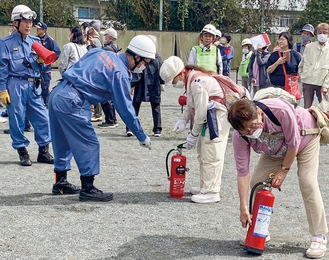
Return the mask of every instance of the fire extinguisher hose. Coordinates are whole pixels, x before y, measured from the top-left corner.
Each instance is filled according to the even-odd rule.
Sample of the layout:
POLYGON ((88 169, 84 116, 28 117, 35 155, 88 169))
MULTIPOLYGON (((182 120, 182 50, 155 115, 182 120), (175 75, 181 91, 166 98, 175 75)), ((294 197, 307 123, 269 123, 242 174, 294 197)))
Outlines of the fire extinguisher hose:
POLYGON ((177 149, 172 149, 167 153, 166 160, 166 169, 168 177, 169 179, 170 176, 169 171, 168 160, 171 153, 172 152, 176 150, 177 149))
POLYGON ((252 210, 253 198, 254 193, 257 187, 261 185, 264 185, 264 182, 259 182, 255 184, 251 190, 250 194, 249 205, 249 210, 250 214, 252 214, 252 210))

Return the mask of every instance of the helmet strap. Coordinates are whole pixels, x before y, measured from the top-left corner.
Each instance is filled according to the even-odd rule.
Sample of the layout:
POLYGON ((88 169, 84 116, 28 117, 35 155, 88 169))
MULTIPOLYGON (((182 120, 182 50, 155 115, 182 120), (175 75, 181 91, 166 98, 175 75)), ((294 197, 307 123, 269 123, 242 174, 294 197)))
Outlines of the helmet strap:
POLYGON ((135 65, 131 70, 133 71, 139 64, 139 63, 143 61, 141 58, 138 62, 136 57, 138 56, 134 55, 133 57, 135 65))

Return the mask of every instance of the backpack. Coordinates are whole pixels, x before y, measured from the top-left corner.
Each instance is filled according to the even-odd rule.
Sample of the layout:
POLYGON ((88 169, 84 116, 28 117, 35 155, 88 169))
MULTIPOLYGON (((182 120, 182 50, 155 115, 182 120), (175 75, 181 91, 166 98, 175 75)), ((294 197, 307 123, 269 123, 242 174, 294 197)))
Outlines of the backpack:
POLYGON ((270 98, 281 98, 287 101, 292 104, 296 107, 297 106, 297 102, 296 97, 292 95, 288 92, 283 89, 276 87, 269 87, 262 89, 258 90, 254 96, 253 100, 259 101, 260 100, 270 98))
MULTIPOLYGON (((223 92, 224 96, 224 97, 215 96, 211 96, 209 97, 209 101, 215 101, 222 104, 227 108, 230 108, 235 102, 243 97, 248 97, 249 99, 249 94, 245 88, 246 87, 240 86, 233 81, 230 77, 217 74, 212 74, 214 75, 211 75, 219 84, 223 92)), ((193 75, 190 82, 194 81, 197 77, 202 76, 210 76, 201 72, 193 75)))
POLYGON ((302 136, 310 134, 319 134, 320 136, 320 142, 324 144, 329 144, 329 122, 328 115, 325 113, 328 111, 322 111, 320 106, 316 107, 312 105, 309 109, 309 111, 313 116, 316 119, 318 128, 302 130, 301 133, 302 136))
MULTIPOLYGON (((303 136, 311 134, 319 134, 320 136, 320 142, 324 144, 329 144, 329 116, 328 111, 322 111, 328 109, 323 104, 323 102, 329 102, 327 101, 322 101, 317 107, 313 106, 308 109, 309 111, 316 120, 318 128, 301 130, 300 134, 303 136)), ((253 102, 255 103, 257 107, 261 108, 263 111, 271 121, 275 124, 279 126, 282 126, 274 115, 266 105, 258 101, 254 100, 253 102)), ((249 144, 249 142, 248 138, 242 136, 244 140, 246 140, 249 144)), ((284 98, 285 100, 286 98, 290 96, 285 95, 284 98)))

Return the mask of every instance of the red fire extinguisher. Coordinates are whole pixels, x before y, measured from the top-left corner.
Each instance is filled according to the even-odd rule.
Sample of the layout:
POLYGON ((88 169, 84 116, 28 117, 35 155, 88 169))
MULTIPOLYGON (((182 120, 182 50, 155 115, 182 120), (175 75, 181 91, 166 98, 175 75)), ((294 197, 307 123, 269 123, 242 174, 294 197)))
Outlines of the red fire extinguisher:
POLYGON ((172 149, 167 153, 166 160, 166 167, 168 178, 170 182, 170 197, 173 198, 178 199, 182 199, 184 196, 184 194, 186 172, 190 169, 186 168, 186 157, 182 154, 182 150, 186 148, 183 145, 186 143, 181 143, 183 144, 178 145, 176 149, 172 149), (168 165, 169 157, 172 151, 177 151, 177 153, 171 157, 171 171, 169 175, 169 167, 168 165))
POLYGON ((270 191, 272 190, 271 185, 274 174, 270 174, 269 178, 263 182, 256 183, 251 191, 249 205, 249 211, 252 216, 252 223, 249 227, 246 238, 245 243, 244 249, 249 252, 260 255, 263 253, 265 246, 266 238, 268 235, 268 230, 271 216, 273 212, 273 208, 275 199, 275 195, 270 191), (252 208, 252 202, 253 194, 255 190, 259 185, 263 185, 262 190, 258 191, 255 197, 254 204, 252 208))

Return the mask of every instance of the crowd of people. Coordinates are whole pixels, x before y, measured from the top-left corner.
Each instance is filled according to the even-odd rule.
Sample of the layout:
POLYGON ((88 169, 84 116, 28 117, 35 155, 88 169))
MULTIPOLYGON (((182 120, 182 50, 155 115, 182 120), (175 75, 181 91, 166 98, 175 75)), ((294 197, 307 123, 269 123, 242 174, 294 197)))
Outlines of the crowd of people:
POLYGON ((124 53, 116 42, 118 36, 113 27, 101 32, 99 23, 95 21, 71 28, 69 32, 69 42, 60 50, 55 40, 47 34, 47 24, 43 22, 36 23, 37 37, 30 34, 37 14, 25 5, 18 5, 13 9, 11 18, 15 30, 8 36, 0 40, 0 98, 7 111, 9 123, 9 133, 12 140, 12 146, 18 153, 21 166, 33 165, 27 149, 30 142, 24 134, 27 123, 31 122, 35 133, 35 140, 39 147, 37 162, 53 164, 55 177, 52 191, 53 195, 79 194, 79 201, 109 201, 113 199, 113 193, 100 190, 94 186, 94 177, 100 173, 100 155, 99 142, 92 122, 100 122, 97 126, 101 128, 114 128, 118 126, 117 113, 126 125, 126 136, 136 136, 141 146, 151 149, 151 140, 142 128, 138 115, 142 102, 150 102, 152 111, 154 137, 161 138, 161 91, 163 84, 184 89, 186 93, 186 107, 174 126, 173 132, 181 133, 188 129, 185 146, 189 150, 196 148, 199 165, 200 183, 190 189, 192 202, 202 204, 220 202, 220 192, 226 147, 231 126, 233 130, 233 144, 238 181, 238 190, 240 198, 240 220, 244 228, 253 221, 248 208, 248 196, 250 187, 266 178, 270 172, 275 172, 271 187, 280 188, 296 158, 298 179, 305 207, 312 242, 305 254, 310 258, 320 258, 325 255, 328 231, 324 206, 317 179, 319 164, 320 138, 318 134, 301 136, 300 130, 316 128, 316 120, 307 109, 312 105, 315 92, 320 102, 329 87, 328 44, 329 24, 321 23, 315 28, 308 23, 301 29, 301 42, 294 44, 290 32, 279 33, 277 50, 270 53, 268 45, 264 46, 260 44, 253 51, 253 43, 248 37, 241 42, 242 59, 239 70, 243 87, 254 94, 259 90, 270 86, 283 89, 286 82, 285 74, 300 76, 304 98, 304 109, 279 98, 267 99, 257 103, 245 97, 236 102, 230 107, 219 101, 225 97, 221 84, 212 76, 230 77, 231 63, 234 57, 234 48, 230 45, 231 36, 228 32, 223 33, 211 24, 205 25, 200 32, 198 45, 192 47, 186 64, 178 56, 172 56, 163 61, 157 50, 157 39, 149 35, 138 35, 132 38, 124 53), (31 49, 34 42, 39 42, 47 49, 56 53, 62 78, 50 92, 51 65, 45 65, 43 58, 31 49), (76 186, 67 180, 72 158, 76 161, 80 174, 81 186, 76 186), (251 149, 261 154, 259 161, 253 172, 249 169, 251 149), (54 153, 52 157, 49 148, 50 142, 54 153), (275 119, 275 123, 268 115, 268 110, 275 119), (316 34, 318 41, 311 41, 316 34))

